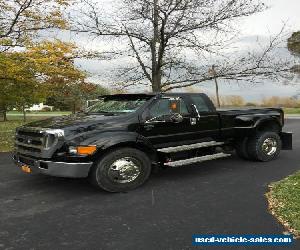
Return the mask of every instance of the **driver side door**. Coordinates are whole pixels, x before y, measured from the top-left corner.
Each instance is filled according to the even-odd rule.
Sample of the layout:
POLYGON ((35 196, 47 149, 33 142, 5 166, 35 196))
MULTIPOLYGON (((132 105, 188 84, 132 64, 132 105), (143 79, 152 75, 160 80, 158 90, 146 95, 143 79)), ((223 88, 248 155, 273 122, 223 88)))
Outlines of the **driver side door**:
POLYGON ((150 141, 155 148, 157 148, 182 145, 184 141, 193 139, 193 126, 191 123, 191 115, 187 107, 186 102, 181 98, 161 98, 156 100, 147 108, 143 114, 139 133, 150 141), (174 113, 178 116, 178 112, 182 117, 181 121, 176 121, 170 119, 174 113), (174 108, 174 102, 172 105, 172 100, 176 100, 176 105, 180 106, 174 108))

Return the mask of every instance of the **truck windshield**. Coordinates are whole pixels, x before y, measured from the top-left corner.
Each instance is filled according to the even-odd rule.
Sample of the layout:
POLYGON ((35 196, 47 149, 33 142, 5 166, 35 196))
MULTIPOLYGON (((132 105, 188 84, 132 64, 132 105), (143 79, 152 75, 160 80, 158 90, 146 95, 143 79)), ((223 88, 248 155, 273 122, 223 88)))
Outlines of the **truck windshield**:
POLYGON ((124 99, 101 99, 92 106, 88 108, 87 108, 86 112, 89 113, 128 113, 133 112, 135 111, 147 101, 147 99, 132 99, 128 100, 124 99))

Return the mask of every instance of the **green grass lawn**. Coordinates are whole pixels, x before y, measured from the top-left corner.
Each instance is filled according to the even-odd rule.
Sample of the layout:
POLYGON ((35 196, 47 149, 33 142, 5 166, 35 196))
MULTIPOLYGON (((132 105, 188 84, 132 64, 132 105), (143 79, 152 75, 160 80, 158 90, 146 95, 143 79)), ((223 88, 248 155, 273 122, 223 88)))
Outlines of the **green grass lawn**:
MULTIPOLYGON (((55 116, 68 115, 72 113, 68 111, 61 111, 45 112, 40 112, 34 111, 36 112, 26 112, 26 116, 28 117, 35 116, 47 116, 45 117, 55 116)), ((21 116, 23 116, 23 113, 21 112, 15 111, 11 111, 7 113, 8 117, 21 116)))
MULTIPOLYGON (((15 131, 16 127, 18 127, 24 124, 23 119, 22 113, 18 112, 9 112, 7 117, 9 121, 5 122, 1 122, 0 120, 0 152, 8 152, 13 150, 14 140, 15 131)), ((32 112, 27 114, 27 119, 26 123, 28 123, 37 120, 44 119, 55 116, 67 115, 71 113, 69 112, 38 112, 32 113, 32 112)))
POLYGON ((15 128, 20 126, 24 124, 24 122, 17 120, 18 121, 14 121, 0 122, 0 152, 7 152, 12 150, 13 149, 13 145, 15 130, 15 128))
POLYGON ((300 170, 294 174, 280 181, 270 184, 270 191, 267 195, 271 212, 284 226, 298 238, 300 238, 300 170))
POLYGON ((299 114, 300 116, 300 108, 284 108, 285 113, 288 114, 299 114))

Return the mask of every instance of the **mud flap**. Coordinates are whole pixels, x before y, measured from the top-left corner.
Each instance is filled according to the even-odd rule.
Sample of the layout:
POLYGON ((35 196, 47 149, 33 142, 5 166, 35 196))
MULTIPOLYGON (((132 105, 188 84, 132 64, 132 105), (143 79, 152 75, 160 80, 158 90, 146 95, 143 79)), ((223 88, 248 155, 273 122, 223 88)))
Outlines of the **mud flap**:
POLYGON ((292 139, 293 133, 291 132, 282 132, 281 131, 280 136, 282 143, 282 150, 291 150, 293 149, 292 144, 292 139))

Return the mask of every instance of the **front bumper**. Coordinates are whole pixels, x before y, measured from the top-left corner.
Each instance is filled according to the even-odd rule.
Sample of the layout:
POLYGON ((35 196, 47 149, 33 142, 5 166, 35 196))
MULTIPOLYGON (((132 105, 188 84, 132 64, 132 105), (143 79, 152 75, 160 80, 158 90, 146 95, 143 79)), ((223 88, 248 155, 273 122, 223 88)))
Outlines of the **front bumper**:
POLYGON ((90 169, 93 163, 94 162, 83 162, 85 163, 77 162, 57 162, 39 159, 29 158, 31 157, 15 154, 13 157, 15 164, 20 167, 24 165, 29 166, 33 173, 39 173, 52 176, 61 177, 79 178, 83 178, 87 177, 90 169))

